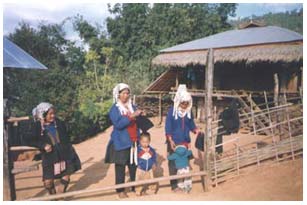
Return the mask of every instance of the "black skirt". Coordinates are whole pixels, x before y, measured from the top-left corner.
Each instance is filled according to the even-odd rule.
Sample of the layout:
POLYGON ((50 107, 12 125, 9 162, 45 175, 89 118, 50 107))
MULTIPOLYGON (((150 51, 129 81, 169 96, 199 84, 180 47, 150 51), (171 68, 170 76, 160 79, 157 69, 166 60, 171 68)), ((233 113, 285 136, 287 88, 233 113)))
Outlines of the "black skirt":
POLYGON ((107 146, 107 148, 105 156, 105 163, 113 163, 122 165, 126 165, 130 163, 130 148, 129 148, 122 150, 116 151, 113 143, 109 143, 107 146))
POLYGON ((77 171, 81 169, 81 162, 78 156, 73 147, 73 158, 68 160, 64 160, 66 165, 66 169, 62 172, 60 174, 54 175, 54 164, 44 164, 44 162, 42 166, 43 174, 43 180, 52 179, 58 179, 64 177, 62 176, 70 175, 77 171))

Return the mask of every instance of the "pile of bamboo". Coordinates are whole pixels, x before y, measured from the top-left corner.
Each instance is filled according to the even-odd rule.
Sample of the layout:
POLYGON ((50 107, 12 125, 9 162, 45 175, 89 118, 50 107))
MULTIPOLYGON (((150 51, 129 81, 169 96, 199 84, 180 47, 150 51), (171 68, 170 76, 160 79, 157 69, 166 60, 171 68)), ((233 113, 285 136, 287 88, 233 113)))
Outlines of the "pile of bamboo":
POLYGON ((263 141, 255 141, 250 144, 243 146, 248 146, 250 149, 241 149, 243 148, 239 143, 240 136, 219 144, 215 145, 218 127, 217 126, 218 121, 214 121, 215 127, 212 132, 212 143, 213 147, 222 146, 229 143, 233 144, 235 148, 231 150, 227 151, 227 157, 223 156, 222 158, 218 159, 215 153, 211 153, 210 167, 210 171, 212 182, 218 185, 218 183, 234 176, 238 176, 241 168, 256 164, 259 165, 264 161, 272 160, 274 161, 278 161, 290 158, 295 159, 295 157, 303 154, 303 118, 302 105, 284 104, 269 109, 256 112, 246 113, 246 115, 241 115, 240 120, 249 120, 253 123, 255 123, 254 118, 258 115, 268 115, 270 122, 268 126, 260 128, 253 127, 250 133, 248 133, 249 137, 264 130, 269 130, 270 135, 267 135, 267 139, 272 138, 271 142, 260 148, 258 144, 265 142, 263 141))
POLYGON ((290 138, 280 141, 276 145, 272 144, 269 144, 262 148, 258 149, 253 149, 228 157, 220 159, 221 160, 211 161, 212 174, 213 176, 215 172, 220 173, 224 171, 231 169, 236 169, 244 167, 253 164, 260 164, 260 162, 269 159, 275 158, 279 159, 280 155, 291 153, 291 157, 298 154, 303 148, 303 136, 301 135, 292 138, 292 142, 290 138))

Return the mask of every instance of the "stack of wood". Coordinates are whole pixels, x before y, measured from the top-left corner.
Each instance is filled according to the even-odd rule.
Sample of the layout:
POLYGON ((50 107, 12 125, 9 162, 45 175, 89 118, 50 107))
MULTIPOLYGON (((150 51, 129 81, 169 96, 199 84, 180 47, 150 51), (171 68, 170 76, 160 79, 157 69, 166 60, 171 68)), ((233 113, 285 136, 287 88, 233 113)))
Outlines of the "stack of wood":
MULTIPOLYGON (((142 96, 136 96, 135 102, 139 109, 145 110, 147 116, 150 117, 155 117, 159 115, 159 97, 154 96, 150 97, 142 96)), ((168 110, 171 105, 173 104, 173 101, 169 98, 162 98, 161 100, 162 114, 163 116, 167 115, 168 110)))

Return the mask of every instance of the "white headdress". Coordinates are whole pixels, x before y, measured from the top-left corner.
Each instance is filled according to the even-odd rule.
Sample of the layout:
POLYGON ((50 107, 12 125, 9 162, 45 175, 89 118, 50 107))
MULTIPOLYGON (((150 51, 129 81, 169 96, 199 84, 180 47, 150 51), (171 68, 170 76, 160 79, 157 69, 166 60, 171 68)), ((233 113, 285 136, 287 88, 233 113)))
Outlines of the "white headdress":
POLYGON ((185 84, 180 84, 174 98, 174 102, 173 117, 174 115, 175 119, 178 119, 178 114, 180 117, 184 117, 186 114, 189 119, 192 117, 191 116, 192 102, 192 98, 189 92, 188 92, 185 84), (180 103, 182 103, 183 102, 189 102, 189 104, 187 108, 183 110, 183 109, 180 108, 180 103))
POLYGON ((38 105, 32 110, 32 114, 35 121, 38 120, 42 120, 44 119, 44 115, 50 108, 55 107, 51 104, 46 102, 43 102, 38 105))
POLYGON ((124 89, 128 89, 130 93, 130 89, 129 85, 128 85, 124 83, 120 83, 116 85, 113 90, 113 101, 119 109, 122 115, 128 114, 127 113, 128 111, 132 113, 134 112, 132 105, 131 98, 129 98, 128 102, 124 104, 119 100, 119 93, 124 89))

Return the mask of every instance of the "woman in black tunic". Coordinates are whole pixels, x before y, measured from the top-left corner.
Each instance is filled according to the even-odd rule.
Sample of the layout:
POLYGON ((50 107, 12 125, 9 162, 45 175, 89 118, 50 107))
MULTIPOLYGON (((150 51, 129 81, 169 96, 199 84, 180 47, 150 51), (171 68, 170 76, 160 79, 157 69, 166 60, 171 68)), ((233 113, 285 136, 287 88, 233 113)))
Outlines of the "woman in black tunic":
POLYGON ((40 149, 42 154, 42 158, 43 180, 45 188, 48 190, 49 194, 56 194, 56 192, 62 193, 66 191, 70 180, 70 175, 77 171, 77 170, 81 169, 81 164, 78 156, 70 142, 64 123, 57 118, 55 114, 55 109, 52 104, 46 103, 40 103, 37 107, 33 109, 32 113, 36 122, 33 131, 33 136, 34 138, 31 143, 33 147, 34 146, 40 149), (60 179, 60 185, 56 191, 54 183, 54 179, 60 179))

